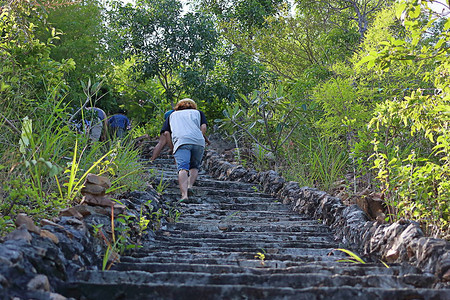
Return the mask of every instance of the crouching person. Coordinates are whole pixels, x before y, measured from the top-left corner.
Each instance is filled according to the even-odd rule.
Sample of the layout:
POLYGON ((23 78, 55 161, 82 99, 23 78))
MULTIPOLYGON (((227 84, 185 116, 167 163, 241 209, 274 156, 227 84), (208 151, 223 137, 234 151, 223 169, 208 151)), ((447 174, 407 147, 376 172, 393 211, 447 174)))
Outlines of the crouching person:
POLYGON ((161 131, 167 131, 171 133, 174 149, 173 149, 178 171, 178 180, 181 193, 181 200, 188 199, 188 189, 193 186, 198 176, 198 172, 202 161, 205 146, 205 142, 209 142, 205 137, 207 126, 206 117, 202 111, 197 110, 197 104, 192 100, 187 98, 179 101, 175 106, 175 110, 166 120, 161 131))

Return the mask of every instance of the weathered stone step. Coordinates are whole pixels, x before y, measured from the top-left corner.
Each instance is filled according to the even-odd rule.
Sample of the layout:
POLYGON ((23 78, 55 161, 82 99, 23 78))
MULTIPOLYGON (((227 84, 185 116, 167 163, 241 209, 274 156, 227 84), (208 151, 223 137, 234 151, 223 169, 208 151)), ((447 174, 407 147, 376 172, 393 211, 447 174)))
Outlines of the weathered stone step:
POLYGON ((367 264, 363 265, 359 264, 338 263, 338 262, 333 263, 329 262, 323 263, 319 262, 312 264, 303 264, 299 266, 281 267, 270 268, 265 264, 263 265, 258 261, 257 267, 245 267, 233 265, 205 264, 181 263, 180 262, 170 263, 149 262, 145 263, 135 262, 136 263, 127 262, 123 262, 117 265, 113 266, 113 270, 120 271, 125 271, 136 270, 148 272, 189 272, 212 273, 217 273, 222 274, 227 273, 270 274, 309 274, 340 275, 365 276, 368 275, 393 275, 398 276, 407 275, 411 273, 415 273, 420 274, 420 271, 413 267, 398 265, 390 265, 388 269, 384 265, 378 264, 367 264))
MULTIPOLYGON (((216 223, 229 223, 235 225, 243 224, 247 224, 250 226, 269 224, 273 225, 294 226, 302 225, 307 226, 314 226, 318 223, 310 220, 292 220, 287 218, 269 217, 260 217, 257 215, 251 215, 239 217, 240 216, 228 217, 223 217, 212 214, 207 216, 204 216, 202 222, 205 223, 211 222, 216 223)), ((192 215, 182 214, 179 219, 179 222, 195 224, 198 219, 198 215, 192 215)))
POLYGON ((422 299, 447 300, 449 296, 448 292, 444 290, 426 289, 395 289, 373 288, 345 287, 310 287, 302 289, 266 287, 257 287, 245 285, 199 285, 186 283, 182 284, 149 284, 125 283, 109 284, 80 282, 74 282, 64 287, 63 294, 79 299, 83 297, 88 300, 106 299, 111 300, 128 299, 126 300, 157 299, 214 299, 271 299, 275 300, 282 299, 310 300, 319 299, 337 299, 348 300, 349 298, 373 300, 374 299, 422 299))
MULTIPOLYGON (((218 250, 206 252, 201 249, 191 249, 179 252, 167 251, 155 251, 149 252, 144 249, 135 250, 132 256, 125 256, 121 257, 121 262, 159 262, 177 262, 214 264, 237 265, 251 267, 261 267, 261 261, 255 258, 258 252, 264 252, 260 249, 252 249, 248 252, 242 251, 225 251, 218 250)), ((272 265, 277 268, 303 265, 308 262, 318 263, 317 262, 337 263, 337 260, 347 257, 338 251, 331 251, 322 256, 303 254, 291 254, 279 253, 278 249, 265 249, 265 267, 269 267, 266 263, 273 263, 272 265)))
MULTIPOLYGON (((232 198, 241 198, 245 197, 251 199, 260 199, 269 198, 273 201, 276 201, 276 198, 268 194, 252 191, 227 189, 219 189, 207 187, 203 188, 194 188, 192 191, 194 197, 199 198, 199 197, 204 198, 204 197, 213 198, 212 196, 219 196, 225 198, 231 197, 232 198)), ((163 194, 170 195, 178 195, 179 191, 178 187, 167 187, 163 194)))
POLYGON ((313 244, 301 244, 302 248, 298 248, 298 245, 287 245, 292 247, 279 248, 279 244, 268 244, 262 243, 246 245, 230 244, 232 245, 223 244, 209 245, 199 242, 198 244, 184 245, 174 245, 159 243, 163 245, 146 246, 146 252, 150 255, 149 253, 161 251, 161 247, 166 251, 192 253, 206 253, 214 251, 229 252, 240 252, 238 251, 255 253, 265 251, 270 253, 310 256, 327 256, 334 248, 327 243, 319 244, 321 243, 313 244))
POLYGON ((188 199, 187 201, 183 201, 183 203, 187 203, 192 204, 192 208, 205 209, 209 209, 213 211, 219 209, 219 210, 240 211, 272 211, 270 210, 277 211, 284 211, 287 213, 292 213, 287 206, 281 203, 277 202, 269 202, 271 203, 264 202, 242 203, 243 201, 241 200, 236 203, 221 203, 218 198, 217 203, 193 203, 194 199, 188 199), (196 204, 200 206, 193 206, 196 204))
POLYGON ((299 273, 275 274, 252 274, 242 273, 238 274, 228 273, 219 273, 213 274, 209 273, 189 272, 168 272, 166 271, 153 273, 133 270, 133 271, 122 272, 113 270, 108 272, 96 271, 89 271, 78 274, 76 280, 81 282, 119 284, 120 283, 162 284, 169 282, 172 284, 185 284, 187 283, 205 285, 250 285, 256 287, 263 287, 267 286, 276 287, 287 287, 297 289, 307 288, 311 286, 330 287, 338 287, 345 286, 356 287, 409 288, 429 288, 434 282, 434 276, 430 275, 419 275, 411 274, 399 276, 383 274, 358 276, 341 274, 337 275, 332 275, 312 273, 306 274, 299 273))
MULTIPOLYGON (((198 188, 197 189, 205 187, 212 188, 223 189, 242 190, 252 192, 259 192, 262 188, 255 184, 233 181, 221 181, 205 175, 201 175, 199 179, 196 182, 194 188, 198 188)), ((168 185, 172 187, 178 186, 178 183, 176 173, 169 176, 169 174, 164 174, 163 182, 168 185)), ((160 180, 161 176, 160 174, 155 178, 160 180)))
POLYGON ((218 209, 223 210, 235 210, 241 206, 241 207, 247 211, 269 212, 264 208, 277 208, 273 211, 283 211, 288 214, 295 215, 289 208, 289 206, 284 205, 272 198, 263 198, 243 197, 239 196, 233 197, 211 196, 205 197, 191 197, 187 200, 179 201, 180 195, 178 194, 164 194, 164 196, 171 199, 171 203, 178 203, 179 207, 185 207, 191 211, 206 210, 214 211, 218 209), (234 205, 241 205, 235 207, 234 205))
POLYGON ((205 220, 201 220, 196 223, 188 223, 180 222, 167 224, 165 230, 170 231, 179 230, 196 232, 200 231, 207 232, 273 232, 285 232, 283 233, 293 232, 297 233, 302 232, 311 232, 330 233, 328 228, 320 224, 316 225, 300 224, 294 225, 290 224, 286 225, 280 224, 275 225, 271 224, 236 224, 224 222, 217 222, 205 220))
POLYGON ((293 255, 277 254, 269 254, 262 265, 261 260, 254 258, 257 252, 253 251, 252 253, 213 253, 209 256, 208 253, 182 253, 167 252, 163 254, 161 253, 149 253, 146 255, 142 254, 142 257, 122 257, 121 262, 138 263, 150 263, 159 262, 157 263, 190 264, 219 265, 236 266, 240 268, 262 268, 283 269, 291 267, 299 267, 305 265, 305 263, 325 263, 329 265, 337 264, 336 260, 340 257, 332 256, 293 255), (248 259, 243 258, 248 256, 248 259))
MULTIPOLYGON (((215 195, 203 197, 189 196, 189 199, 184 200, 180 202, 180 193, 163 193, 164 197, 170 202, 174 204, 177 203, 182 206, 186 206, 192 204, 203 205, 205 209, 214 210, 220 208, 219 204, 227 205, 240 204, 242 205, 251 204, 255 205, 256 204, 266 205, 271 204, 277 205, 280 207, 285 207, 284 211, 292 213, 288 206, 282 204, 275 199, 267 197, 268 198, 257 198, 245 196, 224 197, 219 195, 215 195)), ((192 207, 190 208, 203 209, 202 205, 197 207, 192 207)))
POLYGON ((228 223, 236 225, 243 223, 251 225, 251 226, 269 224, 273 225, 276 223, 280 225, 293 226, 317 226, 318 222, 319 221, 290 218, 287 216, 263 216, 252 214, 232 215, 220 214, 212 213, 208 215, 207 213, 186 213, 181 210, 181 214, 178 220, 179 222, 190 223, 194 224, 198 222, 199 218, 202 218, 204 223, 209 223, 212 221, 218 223, 228 223))
MULTIPOLYGON (((202 238, 227 239, 233 239, 231 238, 240 239, 261 239, 266 240, 273 239, 274 241, 281 240, 299 240, 308 239, 311 237, 319 237, 324 239, 333 240, 333 236, 328 233, 306 232, 296 233, 291 232, 287 233, 281 232, 273 232, 275 233, 267 232, 229 232, 223 233, 196 231, 198 232, 188 231, 170 231, 172 232, 167 231, 162 235, 165 237, 169 237, 173 236, 177 238, 199 239, 202 238)), ((156 235, 156 239, 159 239, 160 235, 156 235)))
MULTIPOLYGON (((170 164, 162 166, 156 166, 158 165, 153 166, 149 169, 151 173, 152 174, 156 174, 158 179, 159 178, 160 178, 162 173, 164 175, 163 177, 168 179, 177 178, 177 168, 175 164, 171 162, 170 164)), ((204 175, 204 177, 208 177, 211 178, 204 170, 200 170, 199 173, 200 175, 204 175)))
POLYGON ((318 220, 313 220, 304 216, 292 213, 287 213, 284 211, 275 211, 271 212, 265 211, 242 211, 238 212, 234 211, 230 212, 225 210, 214 210, 212 211, 208 209, 195 209, 188 206, 178 206, 183 216, 192 217, 196 217, 198 221, 198 219, 205 217, 209 217, 212 215, 221 219, 222 220, 234 220, 242 218, 254 218, 254 220, 267 220, 271 220, 282 219, 288 221, 294 221, 303 223, 307 222, 311 224, 320 224, 318 220))
MULTIPOLYGON (((187 248, 203 248, 223 250, 228 249, 255 249, 255 250, 268 248, 275 249, 279 248, 279 251, 287 251, 291 249, 324 249, 322 248, 331 249, 336 248, 337 243, 317 238, 313 242, 312 240, 294 241, 288 241, 258 240, 260 239, 252 240, 247 239, 237 240, 209 239, 205 238, 200 240, 196 240, 171 237, 173 238, 160 238, 158 241, 158 245, 155 245, 156 249, 163 247, 168 250, 174 248, 178 248, 182 247, 187 248)), ((146 246, 147 250, 151 251, 154 247, 150 246, 146 246)))

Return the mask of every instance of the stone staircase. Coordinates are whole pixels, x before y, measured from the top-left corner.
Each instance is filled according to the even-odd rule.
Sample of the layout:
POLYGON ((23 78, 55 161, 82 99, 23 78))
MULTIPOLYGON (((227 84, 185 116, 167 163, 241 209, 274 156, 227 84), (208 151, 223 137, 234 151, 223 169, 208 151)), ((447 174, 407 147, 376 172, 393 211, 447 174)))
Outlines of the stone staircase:
POLYGON ((260 187, 246 183, 215 180, 202 171, 188 201, 178 203, 179 196, 173 159, 162 158, 150 165, 158 179, 162 173, 166 185, 165 198, 179 209, 181 214, 175 222, 165 224, 156 234, 154 241, 130 255, 121 257, 121 261, 108 271, 88 270, 81 273, 64 287, 63 295, 77 299, 293 299, 391 299, 450 299, 450 289, 436 289, 435 277, 409 265, 391 265, 387 269, 381 262, 361 264, 336 262, 348 256, 334 249, 342 247, 335 240, 330 229, 317 220, 313 220, 294 212, 275 198, 260 191, 260 187))

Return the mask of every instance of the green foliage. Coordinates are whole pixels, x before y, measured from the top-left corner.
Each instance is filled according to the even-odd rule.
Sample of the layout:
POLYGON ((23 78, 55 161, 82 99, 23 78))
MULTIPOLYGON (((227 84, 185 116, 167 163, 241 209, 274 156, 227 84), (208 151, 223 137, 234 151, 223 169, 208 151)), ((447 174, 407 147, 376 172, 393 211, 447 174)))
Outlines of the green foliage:
POLYGON ((377 52, 371 52, 360 61, 361 65, 366 63, 369 68, 376 68, 381 71, 388 71, 396 61, 412 66, 418 74, 431 61, 434 71, 421 72, 424 81, 431 81, 440 93, 427 94, 422 90, 413 91, 402 99, 387 100, 378 106, 370 123, 375 131, 373 142, 374 148, 374 168, 377 172, 377 177, 392 209, 390 217, 394 220, 405 217, 421 222, 428 234, 439 236, 449 235, 448 219, 450 195, 448 191, 450 179, 449 141, 450 137, 448 127, 450 104, 449 70, 450 66, 448 58, 449 51, 447 45, 450 34, 450 20, 447 19, 435 43, 427 44, 427 31, 439 21, 427 7, 426 3, 401 2, 396 9, 397 17, 404 16, 403 24, 409 39, 392 38, 380 43, 381 49, 377 52), (407 136, 414 137, 413 143, 405 144, 407 136), (432 146, 427 149, 423 145, 432 146))
POLYGON ((251 139, 251 141, 257 145, 255 153, 260 159, 267 159, 269 152, 275 157, 276 163, 280 153, 280 149, 289 139, 292 133, 299 124, 302 116, 307 110, 307 105, 302 106, 302 110, 299 110, 295 103, 286 97, 281 85, 278 88, 272 87, 264 91, 256 91, 250 96, 241 95, 241 102, 228 107, 224 112, 225 119, 217 120, 225 130, 234 135, 243 135, 251 139))
POLYGON ((205 15, 198 13, 181 13, 181 3, 176 0, 152 1, 141 0, 137 2, 136 8, 129 4, 124 6, 118 5, 111 15, 111 21, 123 43, 125 54, 129 56, 134 55, 138 58, 138 72, 144 75, 144 78, 152 78, 156 76, 164 89, 165 97, 169 103, 173 103, 177 98, 180 92, 179 73, 189 69, 206 68, 213 69, 214 63, 213 50, 217 41, 217 34, 211 20, 205 15))
MULTIPOLYGON (((46 22, 59 31, 58 39, 53 39, 51 43, 51 48, 50 57, 56 61, 62 61, 68 59, 72 59, 76 65, 76 69, 67 74, 67 81, 70 86, 68 100, 73 101, 76 103, 84 96, 80 82, 103 75, 106 67, 105 50, 105 44, 103 41, 105 34, 105 30, 102 18, 103 9, 99 0, 85 0, 81 2, 74 1, 69 4, 52 7, 47 8, 47 17, 46 22)), ((52 31, 41 29, 38 36, 41 41, 51 37, 52 31)))
POLYGON ((340 248, 336 248, 338 249, 334 249, 345 253, 345 254, 349 255, 349 258, 347 259, 343 259, 337 261, 339 262, 345 262, 358 263, 365 264, 366 262, 356 254, 353 252, 349 250, 340 248))
MULTIPOLYGON (((112 143, 109 150, 104 143, 90 143, 87 136, 77 134, 69 129, 67 125, 67 117, 66 108, 61 106, 62 101, 54 101, 52 97, 49 97, 43 108, 48 107, 46 119, 34 120, 24 117, 21 135, 17 137, 17 147, 8 150, 17 152, 8 162, 7 168, 9 172, 1 175, 4 177, 2 186, 4 198, 0 200, 0 215, 7 220, 21 212, 37 218, 50 218, 56 215, 60 209, 65 208, 78 198, 85 178, 88 173, 96 171, 100 174, 113 177, 111 190, 116 192, 123 188, 135 189, 141 186, 143 169, 138 160, 138 152, 131 143, 126 144, 112 143), (73 157, 70 161, 66 161, 66 157, 73 157), (80 154, 79 147, 83 148, 80 154)), ((0 228, 7 230, 10 225, 6 220, 0 228)))
POLYGON ((254 257, 260 260, 261 267, 262 266, 266 265, 265 264, 265 260, 266 258, 264 249, 261 250, 264 252, 257 252, 257 253, 254 257))
MULTIPOLYGON (((359 42, 360 36, 353 25, 341 20, 324 17, 323 7, 311 1, 302 1, 297 4, 298 13, 294 16, 288 5, 274 5, 271 11, 260 19, 258 26, 250 26, 243 31, 242 23, 247 21, 240 18, 231 16, 227 17, 219 17, 219 25, 226 40, 241 52, 253 57, 264 65, 267 70, 276 74, 284 80, 295 81, 302 77, 305 71, 311 67, 319 66, 326 67, 337 61, 342 61, 350 57, 359 42)), ((216 13, 221 16, 224 14, 216 13)))
POLYGON ((146 133, 153 133, 152 135, 159 135, 160 127, 163 121, 162 117, 165 111, 169 110, 171 106, 164 98, 164 89, 156 78, 152 78, 146 79, 141 75, 135 72, 138 62, 137 57, 132 57, 114 65, 108 75, 108 80, 112 87, 112 89, 117 98, 118 105, 127 111, 127 116, 133 120, 137 124, 143 124, 144 127, 148 121, 148 126, 157 125, 157 130, 149 129, 146 133), (154 120, 158 122, 150 123, 149 120, 154 120))
POLYGON ((67 181, 63 183, 65 189, 64 192, 58 181, 58 185, 60 188, 60 192, 61 198, 65 199, 72 203, 79 194, 80 191, 83 187, 84 181, 87 176, 97 165, 101 163, 104 158, 110 154, 109 152, 104 155, 91 166, 87 170, 80 168, 81 160, 82 155, 83 157, 84 150, 86 150, 88 146, 85 147, 81 152, 81 154, 78 154, 78 141, 75 141, 75 143, 72 160, 68 165, 64 173, 67 174, 67 181), (78 175, 81 173, 81 176, 78 175))
POLYGON ((152 183, 156 185, 155 190, 161 195, 165 193, 165 191, 169 184, 170 183, 165 180, 164 179, 164 174, 162 171, 158 179, 155 169, 150 169, 150 179, 152 182, 152 183))
POLYGON ((348 154, 344 149, 326 139, 311 138, 305 143, 299 140, 295 141, 286 147, 285 152, 286 166, 284 172, 284 176, 289 180, 297 181, 300 185, 305 186, 317 187, 326 191, 330 191, 339 180, 344 176, 348 162, 348 154))
POLYGON ((274 81, 274 76, 266 71, 265 67, 253 57, 237 51, 229 51, 229 49, 224 49, 220 50, 216 50, 217 55, 216 57, 217 61, 213 70, 197 69, 188 69, 181 73, 181 77, 183 88, 190 96, 191 98, 204 100, 209 105, 213 105, 222 102, 234 102, 239 96, 239 94, 248 94, 265 83, 274 81))
POLYGON ((237 23, 241 31, 247 31, 253 28, 260 28, 265 26, 264 22, 265 18, 274 15, 278 12, 279 7, 287 2, 283 0, 229 0, 225 1, 221 0, 201 0, 200 2, 199 9, 207 10, 214 14, 217 18, 228 21, 232 20, 237 23))
POLYGON ((8 216, 4 216, 6 217, 0 218, 0 233, 7 233, 13 230, 15 226, 13 220, 8 216))
POLYGON ((46 19, 41 6, 32 1, 12 1, 2 7, 0 15, 0 31, 5 33, 0 40, 0 102, 4 116, 8 119, 14 120, 27 115, 32 119, 35 112, 34 104, 46 99, 49 92, 55 92, 57 97, 61 98, 61 90, 67 88, 63 80, 66 72, 74 68, 74 61, 69 59, 58 62, 50 58, 50 43, 59 38, 59 33, 53 29, 47 42, 43 42, 36 38, 35 33, 37 29, 44 26, 40 20, 46 19))
POLYGON ((27 117, 23 118, 22 129, 20 135, 15 143, 18 145, 14 150, 17 154, 10 162, 14 167, 10 172, 15 171, 15 174, 8 174, 4 183, 4 189, 8 192, 9 196, 2 206, 1 211, 6 215, 14 215, 18 212, 25 212, 31 215, 38 216, 44 216, 49 213, 48 209, 54 207, 65 207, 66 203, 56 196, 56 191, 51 189, 55 182, 56 176, 60 174, 63 169, 62 165, 65 164, 64 157, 67 152, 66 147, 70 147, 70 139, 73 139, 75 135, 70 131, 68 126, 60 120, 66 116, 62 104, 62 100, 55 100, 55 94, 52 94, 47 97, 46 101, 42 103, 41 109, 45 110, 47 114, 45 118, 36 119, 33 126, 33 120, 27 117), (14 177, 21 179, 22 187, 19 188, 19 182, 15 182, 14 177), (21 192, 16 192, 12 187, 18 188, 21 192))
POLYGON ((337 77, 315 87, 313 98, 322 106, 323 114, 316 124, 317 128, 321 129, 323 135, 337 140, 346 141, 352 133, 360 129, 367 124, 371 111, 370 106, 365 103, 364 98, 359 95, 359 90, 352 85, 352 78, 343 78, 337 77))
POLYGON ((303 0, 301 1, 297 1, 297 9, 299 14, 311 14, 318 16, 327 21, 327 24, 333 29, 343 30, 345 32, 350 29, 354 29, 359 34, 359 40, 363 39, 374 17, 380 10, 394 2, 393 0, 371 1, 345 0, 303 0))

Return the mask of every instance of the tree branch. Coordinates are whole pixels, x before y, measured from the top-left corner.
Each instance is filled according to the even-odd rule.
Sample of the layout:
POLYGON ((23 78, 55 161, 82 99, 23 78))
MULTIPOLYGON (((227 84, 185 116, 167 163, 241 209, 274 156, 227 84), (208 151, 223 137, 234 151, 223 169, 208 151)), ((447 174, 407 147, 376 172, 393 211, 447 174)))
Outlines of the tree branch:
POLYGON ((13 123, 6 118, 1 112, 0 115, 0 116, 5 120, 6 124, 12 128, 13 130, 19 134, 21 134, 21 131, 16 128, 18 127, 15 127, 13 123))
POLYGON ((269 151, 273 151, 272 150, 261 144, 259 140, 255 137, 246 129, 239 124, 234 121, 234 120, 230 118, 231 122, 237 127, 242 130, 256 142, 259 146, 265 150, 271 152, 269 151))

